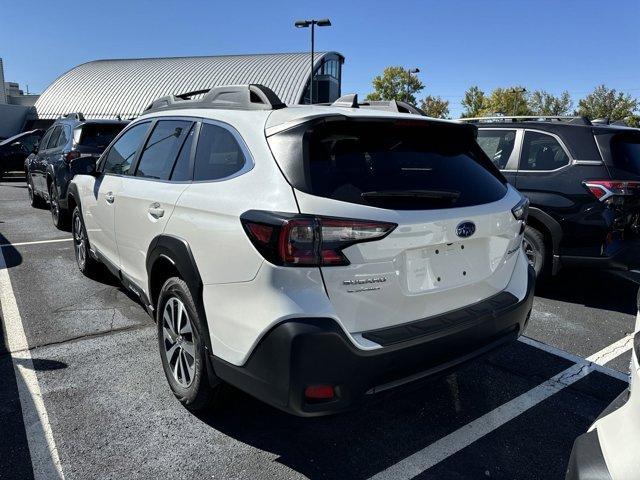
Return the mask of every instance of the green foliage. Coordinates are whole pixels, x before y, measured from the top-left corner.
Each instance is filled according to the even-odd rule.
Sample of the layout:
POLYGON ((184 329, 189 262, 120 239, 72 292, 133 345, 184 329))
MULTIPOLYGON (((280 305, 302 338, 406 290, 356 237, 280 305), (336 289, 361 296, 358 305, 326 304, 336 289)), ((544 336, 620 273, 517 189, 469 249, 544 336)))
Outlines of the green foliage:
POLYGON ((442 98, 430 95, 429 95, 421 101, 420 109, 424 111, 427 116, 435 118, 448 118, 449 112, 449 101, 443 100, 442 98))
POLYGON ((563 91, 560 96, 555 96, 543 90, 539 90, 533 92, 529 98, 529 106, 532 114, 544 116, 563 116, 570 115, 573 108, 573 103, 569 92, 563 91))
POLYGON ((476 86, 471 86, 465 93, 464 98, 461 103, 465 110, 463 111, 462 116, 464 118, 475 117, 480 116, 482 111, 483 111, 486 99, 484 92, 476 86))
POLYGON ((372 82, 374 91, 366 96, 366 100, 390 100, 405 101, 412 104, 416 104, 416 99, 415 94, 425 88, 423 84, 415 74, 410 74, 407 70, 402 67, 396 66, 391 66, 384 69, 383 74, 375 77, 372 82))
POLYGON ((493 90, 490 96, 485 99, 484 105, 481 113, 485 116, 502 115, 530 115, 531 111, 528 100, 526 89, 520 86, 505 88, 497 88, 493 90))
POLYGON ((578 115, 585 116, 590 119, 604 118, 608 118, 612 121, 623 120, 627 118, 632 122, 637 124, 638 118, 633 114, 638 110, 639 104, 638 100, 633 98, 628 94, 622 92, 618 92, 614 89, 609 89, 604 85, 600 85, 590 94, 579 101, 577 112, 578 115))

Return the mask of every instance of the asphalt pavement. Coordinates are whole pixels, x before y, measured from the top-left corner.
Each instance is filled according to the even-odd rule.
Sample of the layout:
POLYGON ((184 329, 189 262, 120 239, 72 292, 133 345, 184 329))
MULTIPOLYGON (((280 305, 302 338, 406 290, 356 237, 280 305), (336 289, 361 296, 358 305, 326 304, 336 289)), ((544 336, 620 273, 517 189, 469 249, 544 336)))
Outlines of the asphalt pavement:
POLYGON ((0 182, 0 246, 8 278, 2 285, 2 330, 0 346, 0 479, 41 478, 47 462, 55 463, 55 471, 66 479, 123 478, 315 478, 562 479, 574 438, 585 431, 602 410, 628 386, 624 380, 630 357, 628 348, 613 353, 609 347, 633 332, 637 284, 621 276, 589 271, 567 271, 538 288, 531 320, 525 335, 544 344, 517 342, 443 377, 411 384, 374 396, 360 410, 331 417, 300 419, 281 412, 229 387, 224 408, 196 416, 184 409, 174 398, 166 383, 157 350, 154 324, 137 300, 107 274, 95 281, 85 277, 76 269, 70 233, 54 229, 48 211, 29 207, 24 180, 0 182), (532 401, 538 387, 596 352, 609 352, 603 369, 589 373, 532 401), (9 352, 16 319, 24 332, 27 347, 9 352), (55 445, 55 455, 42 455, 43 446, 55 445), (528 399, 528 408, 515 407, 515 399, 528 399))

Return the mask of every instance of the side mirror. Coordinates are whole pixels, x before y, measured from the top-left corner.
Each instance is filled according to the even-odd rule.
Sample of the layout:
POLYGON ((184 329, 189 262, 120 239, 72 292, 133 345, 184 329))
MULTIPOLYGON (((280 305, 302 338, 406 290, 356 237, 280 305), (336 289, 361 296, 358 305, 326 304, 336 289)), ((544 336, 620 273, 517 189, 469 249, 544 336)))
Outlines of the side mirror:
POLYGON ((88 175, 97 176, 99 173, 97 167, 97 162, 99 158, 99 157, 92 156, 87 159, 86 164, 86 169, 84 173, 88 175))

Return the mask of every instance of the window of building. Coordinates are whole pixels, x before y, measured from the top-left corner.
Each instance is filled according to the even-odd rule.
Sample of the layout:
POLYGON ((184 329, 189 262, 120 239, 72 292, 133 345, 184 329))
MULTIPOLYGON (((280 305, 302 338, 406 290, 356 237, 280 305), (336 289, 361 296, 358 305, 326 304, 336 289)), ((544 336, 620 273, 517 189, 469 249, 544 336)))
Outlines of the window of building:
POLYGON ((194 180, 212 180, 221 179, 232 175, 242 169, 246 161, 242 149, 231 132, 224 128, 216 125, 204 123, 201 128, 197 145, 194 169, 194 180))
POLYGON ((569 164, 569 157, 556 138, 550 135, 538 132, 526 131, 525 133, 520 161, 519 169, 524 170, 545 171, 554 170, 569 164))
POLYGON ((142 152, 139 164, 135 176, 164 180, 168 180, 170 176, 178 153, 186 137, 193 122, 184 120, 162 120, 157 122, 142 152))

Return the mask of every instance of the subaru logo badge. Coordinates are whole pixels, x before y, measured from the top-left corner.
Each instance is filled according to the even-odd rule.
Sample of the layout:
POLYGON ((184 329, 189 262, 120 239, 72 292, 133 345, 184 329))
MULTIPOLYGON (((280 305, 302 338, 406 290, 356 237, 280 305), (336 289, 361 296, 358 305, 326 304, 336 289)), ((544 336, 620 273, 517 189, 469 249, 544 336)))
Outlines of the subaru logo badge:
POLYGON ((474 223, 470 221, 464 221, 459 224, 456 228, 456 236, 463 238, 467 238, 471 236, 475 233, 476 227, 474 223))

